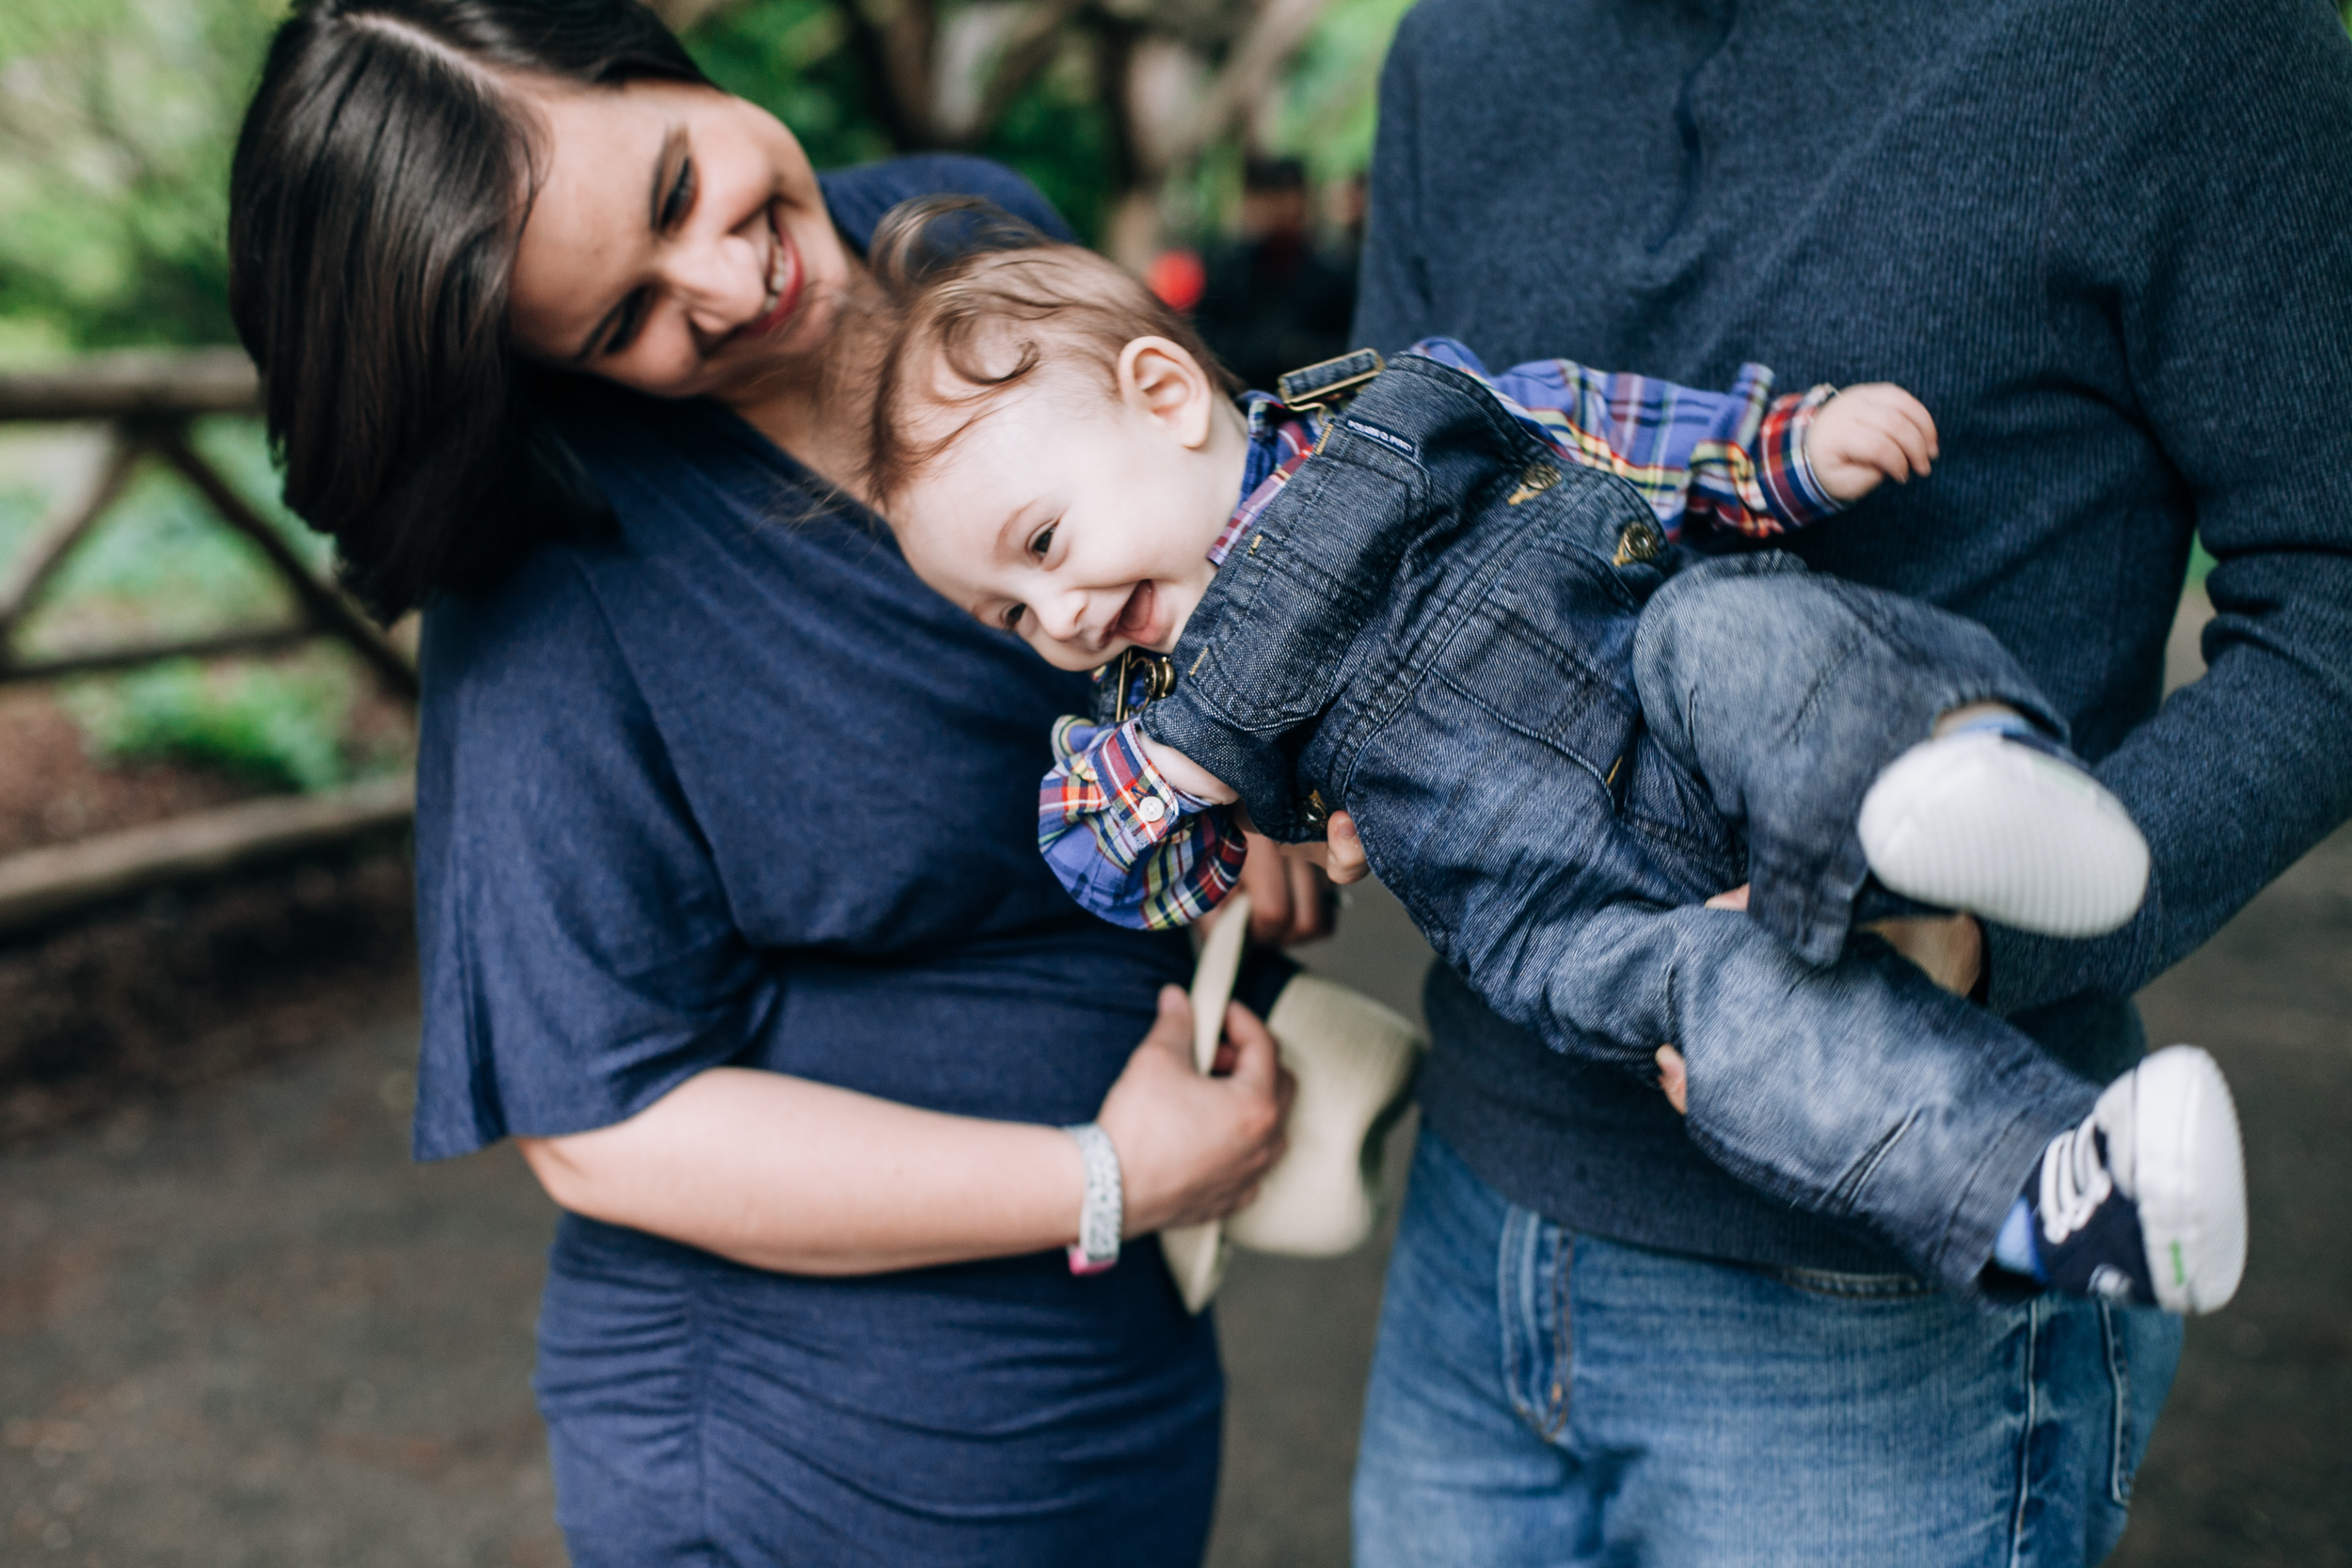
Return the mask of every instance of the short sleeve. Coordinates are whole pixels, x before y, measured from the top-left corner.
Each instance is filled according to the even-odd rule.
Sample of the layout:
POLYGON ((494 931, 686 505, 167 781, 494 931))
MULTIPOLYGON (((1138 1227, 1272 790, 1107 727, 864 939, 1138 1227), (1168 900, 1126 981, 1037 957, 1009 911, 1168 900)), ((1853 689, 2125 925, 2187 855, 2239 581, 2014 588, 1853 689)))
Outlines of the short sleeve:
POLYGON ((509 1134, 553 1136, 624 1121, 696 1072, 730 1060, 756 1032, 779 985, 737 932, 707 846, 701 840, 649 711, 573 554, 542 550, 488 596, 436 604, 424 623, 417 845, 420 942, 424 1011, 414 1139, 420 1160, 467 1153, 509 1134))

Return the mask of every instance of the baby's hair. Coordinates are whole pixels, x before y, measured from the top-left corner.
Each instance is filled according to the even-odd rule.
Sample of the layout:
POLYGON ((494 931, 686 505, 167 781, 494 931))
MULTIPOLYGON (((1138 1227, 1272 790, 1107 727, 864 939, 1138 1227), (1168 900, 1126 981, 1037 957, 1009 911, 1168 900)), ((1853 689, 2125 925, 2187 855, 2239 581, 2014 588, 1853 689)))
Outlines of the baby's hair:
POLYGON ((1026 222, 978 198, 936 195, 901 203, 883 217, 869 246, 868 264, 888 306, 888 325, 875 388, 866 491, 880 509, 970 430, 1004 394, 1054 358, 1089 364, 1100 372, 1104 394, 1117 396, 1116 365, 1124 345, 1139 337, 1161 336, 1189 351, 1222 389, 1238 393, 1242 386, 1216 359, 1188 322, 1117 264, 1077 245, 1056 242, 1026 222), (945 434, 918 441, 907 430, 915 399, 937 403, 941 368, 966 391, 947 393, 943 402, 965 416, 945 434))

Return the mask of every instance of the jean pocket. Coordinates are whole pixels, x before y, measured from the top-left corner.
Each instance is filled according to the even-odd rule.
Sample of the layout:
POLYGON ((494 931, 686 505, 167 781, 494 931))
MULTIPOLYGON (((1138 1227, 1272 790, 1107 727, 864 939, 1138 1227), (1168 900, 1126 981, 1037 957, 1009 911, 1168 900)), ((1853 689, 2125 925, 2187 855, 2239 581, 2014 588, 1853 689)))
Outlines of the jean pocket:
POLYGON ((2115 1307, 2102 1300, 2097 1307, 2112 1402, 2108 1475, 2108 1498, 2119 1507, 2129 1504, 2136 1471, 2135 1427, 2132 1409, 2129 1352, 2115 1307))
POLYGON ((1907 1300, 1936 1293, 1937 1287, 1915 1275, 1901 1272, 1869 1273, 1783 1266, 1757 1265, 1756 1272, 1810 1294, 1854 1300, 1907 1300))
POLYGON ((1574 1241, 1566 1232, 1530 1211, 1513 1205, 1504 1222, 1499 1252, 1498 1283, 1505 1387, 1516 1415, 1547 1442, 1555 1441, 1566 1426, 1573 1365, 1569 1315, 1569 1273, 1574 1241))

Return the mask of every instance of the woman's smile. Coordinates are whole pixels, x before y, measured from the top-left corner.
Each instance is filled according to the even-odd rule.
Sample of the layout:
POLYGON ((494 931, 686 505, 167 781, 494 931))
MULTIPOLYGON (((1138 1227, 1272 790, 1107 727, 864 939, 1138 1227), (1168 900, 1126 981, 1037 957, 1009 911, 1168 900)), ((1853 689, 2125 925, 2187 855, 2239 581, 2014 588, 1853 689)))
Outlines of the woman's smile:
POLYGON ((771 205, 766 219, 771 241, 766 281, 767 290, 759 315, 729 335, 730 339, 769 337, 776 332, 793 318, 801 300, 805 277, 798 251, 771 205))

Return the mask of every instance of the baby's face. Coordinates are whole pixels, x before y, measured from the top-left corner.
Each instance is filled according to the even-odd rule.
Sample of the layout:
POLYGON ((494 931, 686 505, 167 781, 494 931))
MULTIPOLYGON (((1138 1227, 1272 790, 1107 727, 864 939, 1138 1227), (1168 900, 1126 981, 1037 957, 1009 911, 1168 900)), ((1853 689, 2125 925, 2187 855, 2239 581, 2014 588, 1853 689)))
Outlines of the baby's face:
POLYGON ((1115 399, 1096 376, 1045 372, 1009 390, 889 505, 891 525, 912 567, 932 588, 986 623, 1016 631, 1046 660, 1068 671, 1092 670, 1131 645, 1168 652, 1215 573, 1206 554, 1235 506, 1246 448, 1240 421, 1229 400, 1194 369, 1196 386, 1176 386, 1168 366, 1145 357, 1115 399))

